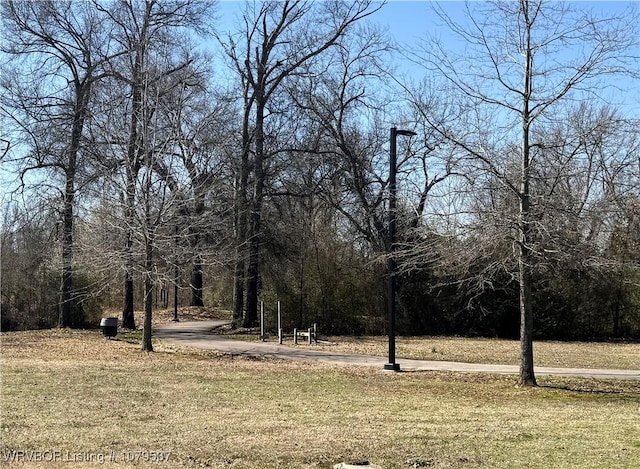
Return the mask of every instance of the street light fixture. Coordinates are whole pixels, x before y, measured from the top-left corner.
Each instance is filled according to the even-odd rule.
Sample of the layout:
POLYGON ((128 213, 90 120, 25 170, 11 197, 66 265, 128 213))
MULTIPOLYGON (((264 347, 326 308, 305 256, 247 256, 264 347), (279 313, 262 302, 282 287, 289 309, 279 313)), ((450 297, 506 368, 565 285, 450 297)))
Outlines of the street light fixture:
POLYGON ((394 254, 396 239, 396 189, 397 158, 396 141, 398 135, 407 136, 416 136, 415 132, 408 130, 399 130, 395 127, 390 128, 390 160, 389 183, 389 219, 388 240, 389 244, 388 271, 388 288, 389 340, 389 362, 383 366, 385 371, 400 371, 400 365, 395 362, 395 324, 396 308, 395 304, 396 282, 396 263, 394 254))

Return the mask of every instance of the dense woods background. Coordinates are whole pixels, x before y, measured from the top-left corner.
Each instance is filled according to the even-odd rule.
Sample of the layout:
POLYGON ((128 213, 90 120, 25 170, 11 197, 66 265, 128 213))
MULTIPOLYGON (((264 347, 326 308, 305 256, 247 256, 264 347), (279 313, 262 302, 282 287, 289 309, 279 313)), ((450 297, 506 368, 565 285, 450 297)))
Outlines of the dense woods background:
POLYGON ((280 300, 286 327, 307 327, 314 322, 327 334, 385 333, 389 127, 413 129, 418 135, 398 138, 398 332, 402 334, 448 334, 520 337, 522 307, 532 314, 534 337, 556 339, 640 338, 640 133, 638 123, 639 58, 637 8, 592 16, 588 4, 530 1, 469 3, 468 19, 456 21, 434 6, 437 15, 467 46, 451 50, 434 36, 408 47, 394 43, 376 21, 387 6, 376 2, 246 2, 234 30, 219 30, 215 3, 197 0, 2 2, 1 159, 5 190, 2 202, 2 330, 95 324, 106 310, 116 310, 126 324, 133 327, 133 309, 146 309, 148 321, 154 308, 172 307, 174 286, 179 286, 179 304, 231 309, 237 323, 254 324, 259 300, 272 312, 280 300), (425 72, 423 81, 408 77, 391 64, 401 55, 425 72))

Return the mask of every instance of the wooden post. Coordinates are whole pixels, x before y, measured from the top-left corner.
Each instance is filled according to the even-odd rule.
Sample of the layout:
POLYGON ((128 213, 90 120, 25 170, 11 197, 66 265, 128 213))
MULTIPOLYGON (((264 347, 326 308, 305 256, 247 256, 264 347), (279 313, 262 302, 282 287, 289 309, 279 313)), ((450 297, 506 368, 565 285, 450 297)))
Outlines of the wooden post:
POLYGON ((264 301, 261 301, 260 316, 260 337, 261 341, 265 341, 265 334, 264 313, 264 301))
POLYGON ((283 337, 281 325, 281 312, 280 301, 277 301, 277 327, 279 339, 280 346, 283 342, 283 337))
POLYGON ((280 332, 281 329, 281 306, 280 301, 277 301, 277 327, 280 332))
POLYGON ((318 340, 317 331, 317 323, 314 323, 313 326, 314 341, 317 345, 318 340))
POLYGON ((294 333, 293 331, 294 339, 294 344, 296 344, 297 346, 298 341, 297 328, 294 328, 294 333))
POLYGON ((312 343, 312 328, 309 328, 308 331, 308 344, 311 345, 312 343))

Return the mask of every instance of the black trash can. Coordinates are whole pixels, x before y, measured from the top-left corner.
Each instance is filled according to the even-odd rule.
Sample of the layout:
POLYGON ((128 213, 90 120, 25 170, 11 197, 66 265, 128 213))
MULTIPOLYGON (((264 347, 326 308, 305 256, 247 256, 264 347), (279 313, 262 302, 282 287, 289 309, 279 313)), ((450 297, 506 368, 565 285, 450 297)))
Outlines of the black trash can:
POLYGON ((102 318, 101 321, 100 326, 102 330, 103 335, 108 338, 117 336, 118 318, 116 317, 109 317, 107 318, 102 318))

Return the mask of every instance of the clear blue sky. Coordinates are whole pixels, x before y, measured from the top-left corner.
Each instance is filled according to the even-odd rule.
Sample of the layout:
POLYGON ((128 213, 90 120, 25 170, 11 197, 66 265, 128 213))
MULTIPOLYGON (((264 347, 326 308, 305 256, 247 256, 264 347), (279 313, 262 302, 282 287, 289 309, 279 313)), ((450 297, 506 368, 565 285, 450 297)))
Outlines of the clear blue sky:
MULTIPOLYGON (((432 5, 437 2, 421 0, 390 0, 373 20, 387 27, 391 36, 401 45, 408 48, 418 47, 430 36, 436 36, 441 38, 448 44, 455 47, 448 27, 442 24, 442 20, 434 13, 432 5)), ((570 2, 574 8, 588 10, 604 16, 621 14, 632 5, 640 10, 640 0, 631 0, 627 1, 578 1, 570 2)), ((465 1, 444 0, 436 3, 452 18, 456 20, 465 14, 465 1)), ((626 102, 634 102, 633 114, 640 119, 640 87, 636 81, 634 89, 630 90, 631 95, 626 102)), ((636 24, 636 36, 640 38, 640 24, 636 24)), ((640 73, 640 63, 637 63, 636 72, 640 73)), ((640 57, 640 48, 636 52, 636 57, 640 57)))
MULTIPOLYGON (((400 45, 408 48, 417 47, 426 40, 428 35, 435 35, 445 40, 450 36, 447 27, 441 25, 442 21, 433 11, 432 6, 434 2, 426 0, 387 0, 387 4, 378 12, 371 17, 371 21, 377 23, 386 28, 393 39, 400 45)), ((219 6, 220 20, 217 27, 222 31, 233 30, 237 24, 236 20, 240 14, 245 3, 243 0, 221 0, 219 6)), ((630 0, 628 1, 586 1, 574 2, 574 7, 588 9, 599 13, 614 14, 622 11, 634 3, 640 9, 640 0, 630 0)), ((640 88, 635 82, 634 86, 628 86, 630 95, 620 100, 626 102, 625 111, 640 118, 640 88)), ((455 19, 463 14, 464 2, 457 0, 447 0, 438 2, 445 12, 455 19)), ((423 72, 419 67, 397 56, 396 61, 400 69, 406 72, 414 79, 420 79, 423 72)), ((638 35, 640 38, 640 25, 638 25, 638 35)), ((637 71, 640 73, 640 63, 637 71)), ((640 49, 636 55, 640 56, 640 49)), ((451 40, 449 44, 454 45, 451 40)))
MULTIPOLYGON (((387 4, 374 16, 373 21, 389 27, 390 34, 399 42, 410 42, 424 38, 425 34, 436 26, 438 19, 433 13, 431 7, 432 1, 426 0, 387 0, 387 4)), ((225 29, 233 26, 235 16, 241 12, 245 0, 220 0, 219 6, 220 20, 220 28, 225 29)), ((603 12, 610 12, 622 10, 631 4, 637 4, 640 8, 640 0, 618 1, 608 1, 584 1, 574 2, 582 8, 588 8, 603 12)), ((453 18, 457 12, 462 12, 464 5, 464 1, 454 0, 447 0, 438 2, 453 18)))

